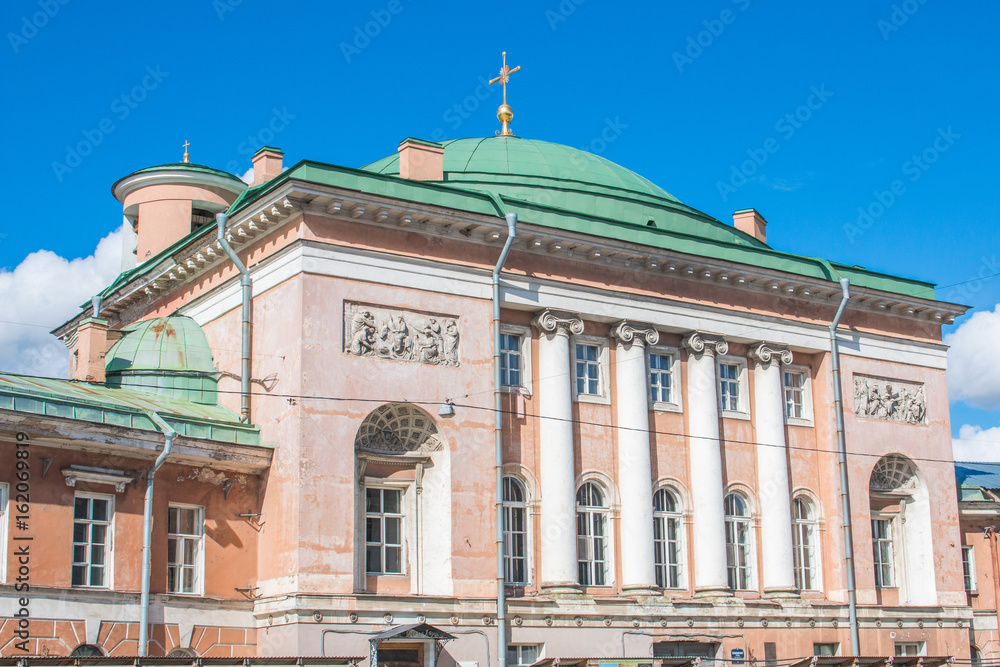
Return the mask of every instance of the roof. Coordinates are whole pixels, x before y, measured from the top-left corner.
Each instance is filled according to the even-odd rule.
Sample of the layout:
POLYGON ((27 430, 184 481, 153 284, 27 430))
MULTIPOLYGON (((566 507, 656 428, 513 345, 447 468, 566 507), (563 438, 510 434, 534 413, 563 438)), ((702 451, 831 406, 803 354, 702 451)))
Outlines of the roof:
POLYGON ((148 412, 156 412, 180 435, 248 445, 260 445, 259 431, 256 427, 241 423, 237 415, 220 406, 203 404, 164 395, 131 389, 111 388, 101 385, 4 373, 0 373, 0 408, 25 413, 62 417, 115 426, 121 426, 153 431, 159 430, 149 417, 148 412))
POLYGON ((959 499, 971 501, 980 500, 992 500, 992 498, 983 493, 983 489, 991 491, 1000 490, 1000 463, 980 462, 955 462, 955 472, 959 495, 959 499))
POLYGON ((172 316, 139 321, 123 328, 125 335, 113 345, 106 355, 106 368, 108 372, 146 370, 200 373, 216 373, 211 351, 203 329, 192 319, 185 316, 172 316))
POLYGON ((147 167, 134 171, 127 175, 119 179, 113 184, 111 189, 113 195, 119 183, 133 176, 141 174, 164 171, 187 171, 207 174, 232 180, 245 186, 246 184, 238 177, 228 172, 203 165, 192 163, 183 163, 171 163, 147 167))
POLYGON ((371 637, 369 641, 379 642, 401 636, 413 636, 408 633, 415 633, 429 637, 438 640, 454 640, 454 636, 427 623, 417 623, 415 624, 410 624, 395 626, 371 637))

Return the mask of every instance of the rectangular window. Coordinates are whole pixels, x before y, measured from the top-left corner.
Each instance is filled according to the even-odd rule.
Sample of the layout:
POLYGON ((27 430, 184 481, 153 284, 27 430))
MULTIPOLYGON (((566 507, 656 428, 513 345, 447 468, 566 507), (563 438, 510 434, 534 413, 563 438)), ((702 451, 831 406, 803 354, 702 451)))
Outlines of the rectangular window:
POLYGON ((541 659, 542 653, 542 645, 536 644, 532 644, 516 645, 512 644, 507 646, 507 665, 510 667, 528 667, 541 659))
POLYGON ((653 403, 675 403, 675 384, 673 375, 674 359, 672 355, 657 353, 650 353, 649 357, 650 379, 650 395, 653 403))
POLYGON ((839 655, 839 643, 814 643, 814 656, 834 656, 839 655))
POLYGON ((893 536, 892 537, 893 527, 891 519, 872 519, 873 566, 874 571, 876 588, 887 588, 894 587, 894 568, 893 563, 894 559, 893 536))
POLYGON ((6 580, 7 562, 6 557, 7 535, 8 519, 8 485, 0 482, 0 583, 4 583, 6 580))
POLYGON ((807 419, 808 415, 805 410, 805 391, 806 373, 799 371, 784 370, 783 374, 785 409, 785 414, 787 418, 796 419, 807 419))
POLYGON ((72 586, 78 587, 110 588, 111 560, 111 543, 112 499, 107 497, 84 495, 76 495, 74 504, 72 586))
POLYGON ((925 646, 924 642, 901 642, 899 643, 895 643, 894 648, 895 656, 919 656, 924 655, 924 650, 925 646))
POLYGON ((523 387, 523 362, 522 345, 523 339, 522 335, 513 333, 500 333, 500 342, 501 384, 505 387, 523 387))
POLYGON ((580 395, 602 395, 601 374, 601 349, 598 344, 575 343, 575 371, 576 393, 580 395))
POLYGON ((366 488, 366 571, 370 574, 403 574, 403 556, 402 552, 403 538, 403 522, 402 491, 398 489, 376 488, 366 488))
POLYGON ((974 552, 973 547, 969 546, 962 546, 963 571, 965 590, 968 592, 973 593, 977 591, 977 584, 976 580, 974 552))
POLYGON ((741 396, 740 385, 741 365, 737 363, 719 363, 719 379, 721 403, 722 410, 727 411, 736 412, 741 411, 741 396))
POLYGON ((681 517, 664 514, 660 516, 654 512, 654 559, 656 582, 658 587, 675 589, 681 587, 681 517))
POLYGON ((198 594, 202 592, 203 530, 203 507, 172 506, 168 510, 167 583, 167 592, 178 594, 198 594))

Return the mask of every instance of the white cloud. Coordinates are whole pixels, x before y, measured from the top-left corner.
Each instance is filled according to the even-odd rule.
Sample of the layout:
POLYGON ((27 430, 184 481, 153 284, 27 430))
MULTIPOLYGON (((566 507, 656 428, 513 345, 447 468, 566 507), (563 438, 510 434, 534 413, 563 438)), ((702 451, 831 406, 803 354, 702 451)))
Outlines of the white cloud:
POLYGON ((254 175, 254 168, 251 166, 240 178, 243 182, 249 185, 253 183, 254 175))
POLYGON ((964 402, 973 407, 989 410, 1000 410, 1000 303, 994 311, 981 311, 974 314, 955 331, 945 336, 944 342, 952 347, 948 353, 948 367, 947 380, 951 400, 964 402))
POLYGON ((46 249, 33 252, 11 271, 0 270, 0 302, 4 306, 0 318, 0 370, 30 375, 65 378, 68 370, 68 351, 63 343, 47 332, 77 314, 79 305, 108 285, 121 271, 122 240, 123 230, 119 229, 104 237, 91 256, 68 260, 46 249))
POLYGON ((994 427, 985 430, 978 426, 965 424, 961 427, 958 438, 953 439, 953 453, 955 461, 1000 462, 1000 427, 994 427))

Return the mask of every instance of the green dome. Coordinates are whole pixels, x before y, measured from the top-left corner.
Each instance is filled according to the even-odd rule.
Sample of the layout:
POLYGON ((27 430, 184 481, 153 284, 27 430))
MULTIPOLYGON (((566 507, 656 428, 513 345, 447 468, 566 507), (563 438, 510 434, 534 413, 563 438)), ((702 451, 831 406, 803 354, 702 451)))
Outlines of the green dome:
POLYGON ((125 327, 123 337, 114 344, 106 355, 107 387, 125 387, 183 398, 199 403, 216 404, 217 372, 206 336, 200 326, 189 317, 173 316, 140 321, 125 327))
MULTIPOLYGON (((704 213, 683 204, 675 197, 639 174, 592 153, 560 144, 511 136, 497 136, 486 138, 470 138, 439 142, 416 142, 444 147, 442 187, 484 191, 549 209, 612 221, 625 226, 652 227, 735 244, 759 247, 763 244, 704 213)), ((363 167, 363 171, 392 176, 399 176, 399 154, 395 153, 363 167)))

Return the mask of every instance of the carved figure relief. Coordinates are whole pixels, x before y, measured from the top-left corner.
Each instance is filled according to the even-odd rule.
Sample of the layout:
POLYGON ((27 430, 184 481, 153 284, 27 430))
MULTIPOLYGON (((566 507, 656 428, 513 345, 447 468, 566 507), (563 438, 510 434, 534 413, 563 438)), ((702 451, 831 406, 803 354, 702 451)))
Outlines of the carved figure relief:
POLYGON ((344 317, 345 352, 357 356, 367 356, 445 366, 460 366, 458 318, 410 311, 393 310, 362 304, 345 302, 344 317))
POLYGON ((926 424, 926 398, 923 384, 889 379, 854 374, 854 402, 856 416, 886 421, 913 424, 926 424))

